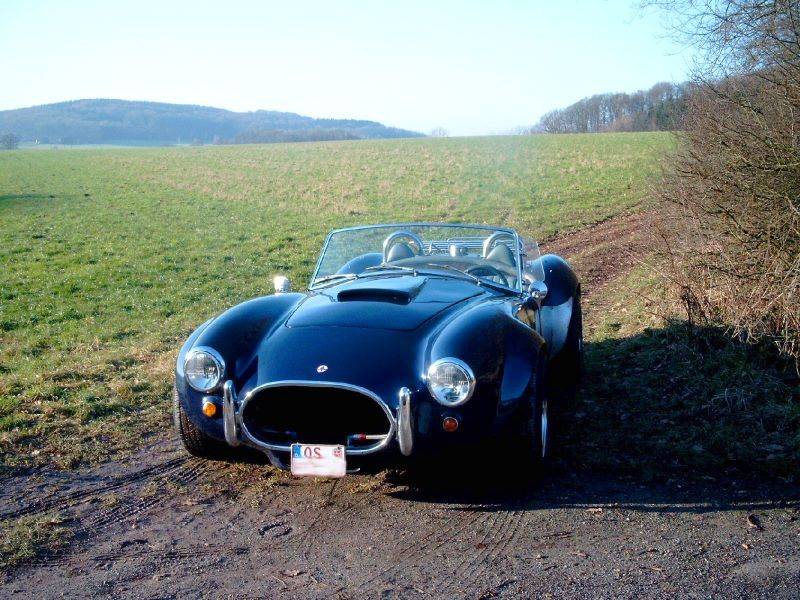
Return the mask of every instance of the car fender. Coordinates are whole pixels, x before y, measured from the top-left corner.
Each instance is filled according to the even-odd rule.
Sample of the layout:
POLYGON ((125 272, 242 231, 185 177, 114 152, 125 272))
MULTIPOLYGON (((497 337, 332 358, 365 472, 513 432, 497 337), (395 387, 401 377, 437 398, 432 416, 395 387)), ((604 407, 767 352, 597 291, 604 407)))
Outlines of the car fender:
POLYGON ((270 331, 284 322, 289 312, 304 298, 305 294, 278 294, 252 299, 233 307, 199 326, 189 337, 179 352, 175 368, 175 382, 179 400, 193 421, 198 425, 202 423, 204 431, 213 437, 223 439, 221 422, 203 419, 200 410, 202 398, 209 396, 221 402, 221 391, 224 380, 231 379, 240 385, 255 368, 255 354, 259 344, 270 331), (209 347, 216 351, 225 363, 225 373, 218 389, 207 395, 192 389, 186 382, 183 367, 186 355, 194 347, 209 347))
POLYGON ((549 254, 541 257, 541 262, 544 269, 547 294, 540 308, 540 323, 543 336, 549 344, 549 353, 551 358, 557 356, 563 348, 566 340, 573 312, 575 299, 578 295, 579 285, 578 279, 568 262, 557 255, 549 254))
POLYGON ((204 323, 191 334, 179 352, 175 367, 176 381, 180 386, 183 382, 183 365, 187 352, 193 348, 202 346, 214 349, 225 362, 225 378, 240 382, 246 372, 258 345, 271 329, 284 321, 288 314, 306 295, 294 293, 264 296, 243 302, 204 323))
POLYGON ((282 324, 290 311, 306 296, 300 293, 285 293, 255 298, 239 304, 216 317, 197 337, 192 347, 203 346, 212 348, 218 352, 226 362, 228 379, 240 380, 247 368, 248 359, 271 329, 282 324))
POLYGON ((476 388, 472 398, 460 408, 466 418, 491 420, 515 410, 520 401, 528 397, 534 383, 536 362, 545 341, 538 333, 514 317, 507 303, 499 301, 480 305, 449 321, 436 335, 428 349, 425 364, 429 365, 440 358, 453 357, 463 360, 473 371, 476 381, 476 388))

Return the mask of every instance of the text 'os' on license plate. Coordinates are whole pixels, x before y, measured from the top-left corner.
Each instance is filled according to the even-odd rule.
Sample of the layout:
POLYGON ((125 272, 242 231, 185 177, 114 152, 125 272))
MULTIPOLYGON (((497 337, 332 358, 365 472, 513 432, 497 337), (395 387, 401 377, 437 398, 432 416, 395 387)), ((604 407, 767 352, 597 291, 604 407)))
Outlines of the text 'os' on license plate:
POLYGON ((316 445, 295 443, 291 445, 291 473, 296 476, 343 477, 346 473, 346 462, 344 446, 340 445, 316 445))

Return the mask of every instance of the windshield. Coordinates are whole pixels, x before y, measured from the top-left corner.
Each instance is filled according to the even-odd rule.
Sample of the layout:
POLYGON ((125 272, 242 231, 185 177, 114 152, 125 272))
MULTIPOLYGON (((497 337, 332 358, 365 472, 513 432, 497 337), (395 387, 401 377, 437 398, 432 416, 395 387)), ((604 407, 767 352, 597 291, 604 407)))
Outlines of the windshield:
POLYGON ((536 242, 522 240, 513 230, 479 226, 432 224, 402 224, 359 227, 334 231, 327 238, 311 283, 313 287, 340 279, 371 276, 396 272, 423 272, 466 278, 520 292, 530 281, 545 279, 536 242))

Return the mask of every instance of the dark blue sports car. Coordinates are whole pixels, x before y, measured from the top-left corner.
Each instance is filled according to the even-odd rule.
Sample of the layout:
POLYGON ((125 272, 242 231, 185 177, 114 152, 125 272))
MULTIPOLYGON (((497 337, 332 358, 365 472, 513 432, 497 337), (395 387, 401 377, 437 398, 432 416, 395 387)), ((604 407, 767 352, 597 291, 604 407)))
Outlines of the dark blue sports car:
POLYGON ((186 341, 177 358, 174 405, 175 426, 185 448, 195 456, 211 456, 242 444, 265 452, 273 464, 301 475, 339 476, 358 467, 371 455, 401 459, 461 443, 482 444, 494 438, 518 439, 526 459, 536 465, 547 456, 550 437, 548 418, 553 406, 552 384, 575 383, 583 350, 579 281, 566 261, 555 255, 540 256, 537 245, 508 228, 444 224, 392 224, 335 230, 327 237, 307 291, 293 293, 286 277, 275 277, 276 294, 245 301, 202 324, 186 341))

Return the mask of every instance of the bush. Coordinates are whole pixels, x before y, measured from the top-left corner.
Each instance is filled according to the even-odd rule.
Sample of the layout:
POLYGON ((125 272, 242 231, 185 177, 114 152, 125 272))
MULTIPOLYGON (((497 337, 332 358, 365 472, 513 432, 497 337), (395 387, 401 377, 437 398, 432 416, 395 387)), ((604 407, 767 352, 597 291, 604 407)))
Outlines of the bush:
POLYGON ((8 133, 6 134, 0 135, 0 148, 7 150, 17 149, 19 144, 20 140, 18 136, 12 133, 8 133))
POLYGON ((668 205, 663 230, 672 279, 677 283, 691 320, 726 323, 739 334, 750 339, 769 338, 800 363, 800 145, 800 39, 795 24, 800 22, 796 3, 772 2, 730 2, 678 3, 698 7, 696 35, 708 51, 719 76, 712 81, 701 78, 689 101, 680 148, 656 193, 668 205))

